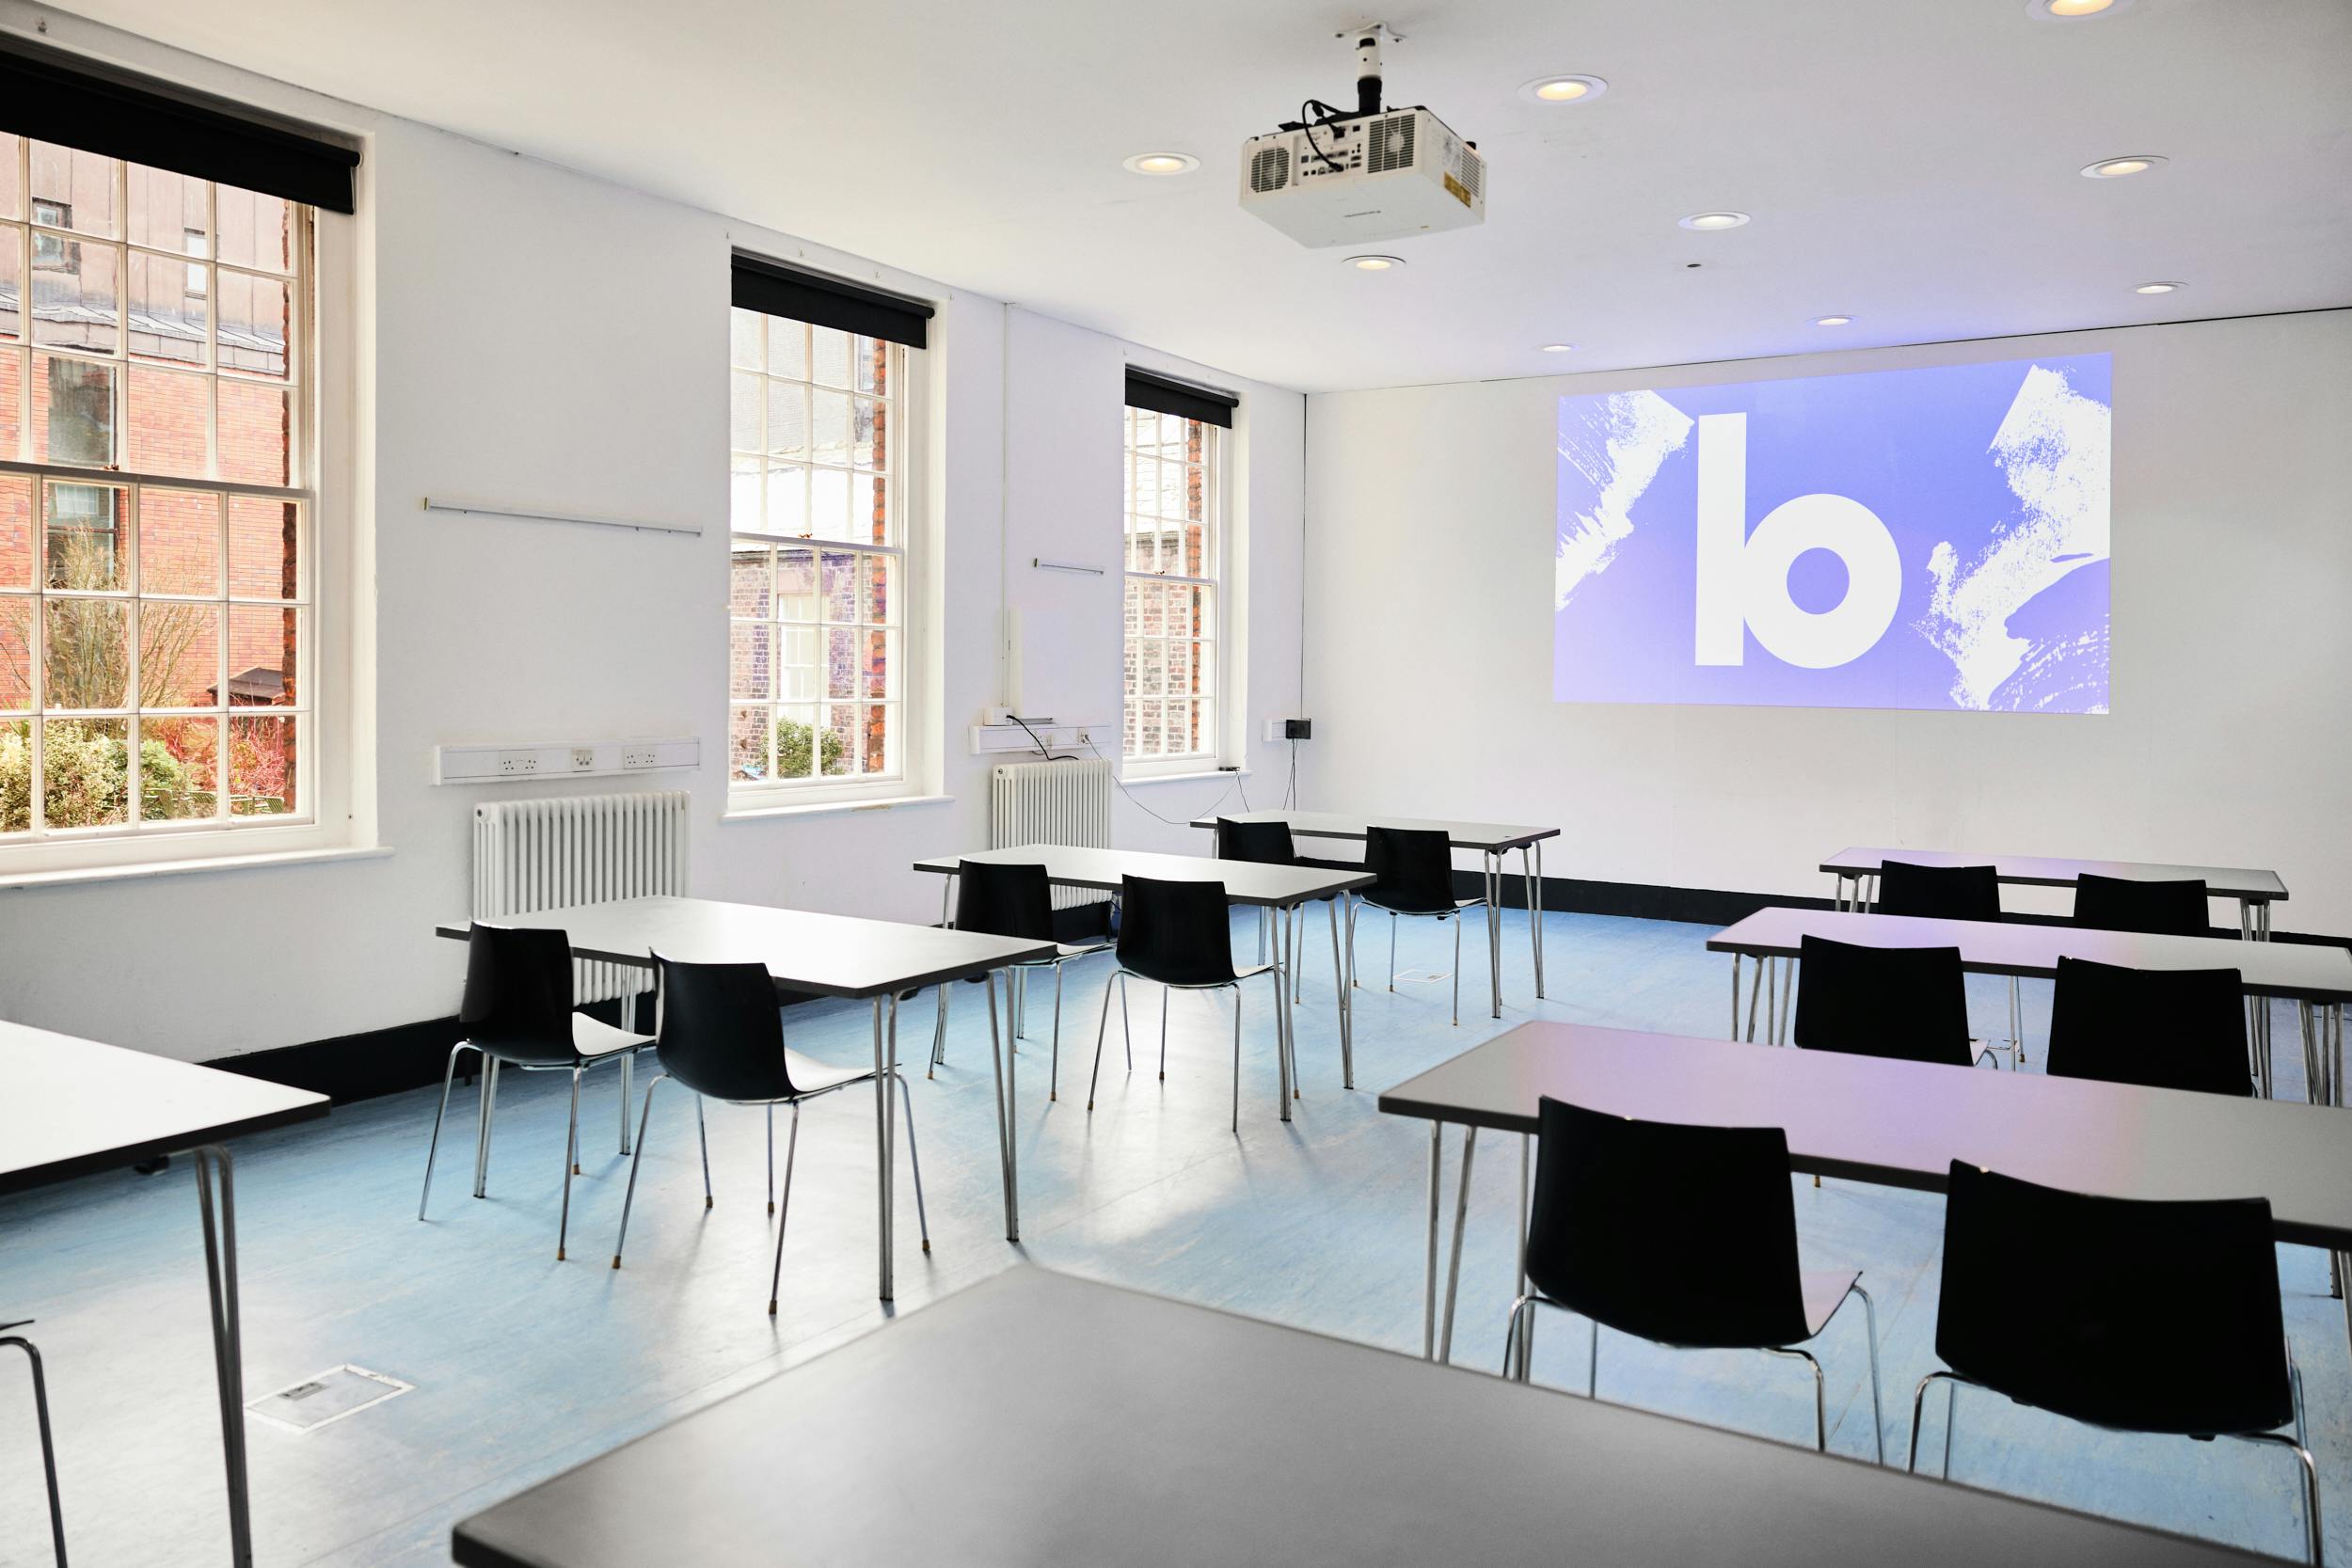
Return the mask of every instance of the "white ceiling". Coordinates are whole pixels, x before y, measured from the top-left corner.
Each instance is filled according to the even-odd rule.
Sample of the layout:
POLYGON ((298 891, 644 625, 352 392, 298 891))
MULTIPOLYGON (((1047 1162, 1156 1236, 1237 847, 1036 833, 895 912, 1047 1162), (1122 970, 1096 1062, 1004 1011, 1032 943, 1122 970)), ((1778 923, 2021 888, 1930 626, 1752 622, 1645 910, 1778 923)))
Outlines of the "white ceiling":
POLYGON ((1389 102, 1429 105, 1490 158, 1486 225, 1400 244, 1407 269, 1372 277, 1297 246, 1237 207, 1237 148, 1315 97, 1349 102, 1353 56, 1332 35, 1365 13, 1289 0, 1191 0, 1163 7, 1070 0, 973 6, 936 0, 76 0, 83 15, 230 63, 777 229, 1248 376, 1312 390, 1672 363, 2352 304, 2352 8, 2334 0, 2147 0, 2097 21, 2035 22, 2021 0, 1402 0, 1383 17, 1407 38, 1388 50, 1389 102), (1573 71, 1607 78, 1608 94, 1584 106, 1537 106, 1516 91, 1531 76, 1573 71), (1123 156, 1169 147, 1200 156, 1199 171, 1170 180, 1124 173, 1123 156), (2094 182, 2076 171, 2093 159, 2151 151, 2172 161, 2153 175, 2094 182), (1715 207, 1754 214, 1745 229, 1692 234, 1676 218, 1715 207), (2159 299, 2129 292, 2158 277, 2189 285, 2159 299), (1808 325, 1833 310, 1857 318, 1842 330, 1808 325))

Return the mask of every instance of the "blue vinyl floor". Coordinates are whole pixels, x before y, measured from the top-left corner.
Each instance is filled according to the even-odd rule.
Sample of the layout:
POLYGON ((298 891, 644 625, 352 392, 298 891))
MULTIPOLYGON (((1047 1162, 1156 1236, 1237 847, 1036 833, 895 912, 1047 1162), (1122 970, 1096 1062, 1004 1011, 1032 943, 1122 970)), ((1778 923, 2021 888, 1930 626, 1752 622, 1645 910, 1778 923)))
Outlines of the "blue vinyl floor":
MULTIPOLYGON (((455 1518, 876 1325, 872 1098, 861 1089, 813 1103, 803 1115, 778 1317, 765 1313, 773 1222, 764 1213, 761 1114, 720 1105, 707 1112, 716 1207, 704 1209, 691 1098, 671 1087, 657 1099, 624 1269, 609 1267, 628 1163, 616 1154, 615 1079, 593 1076, 583 1098, 582 1176, 574 1183, 570 1262, 554 1259, 565 1086, 558 1074, 502 1085, 487 1201, 471 1200, 472 1101, 453 1104, 428 1224, 415 1218, 434 1092, 380 1098, 235 1149, 248 1395, 348 1362, 415 1384, 415 1391, 307 1435, 249 1423, 258 1561, 381 1568, 443 1563, 455 1518)), ((1047 1101, 1051 987, 1033 990, 1018 1096, 1025 1244, 1003 1242, 982 991, 956 987, 946 1067, 922 1078, 934 1006, 928 992, 902 1014, 933 1248, 918 1249, 913 1184, 900 1173, 898 1311, 910 1311, 1020 1259, 1399 1350, 1420 1349, 1428 1127, 1377 1115, 1375 1092, 1531 1016, 1721 1036, 1729 1009, 1727 961, 1703 951, 1707 927, 1554 914, 1546 920, 1549 1002, 1534 1002, 1524 916, 1506 920, 1503 1020, 1487 1018, 1483 929, 1469 931, 1461 1025, 1447 1022, 1450 934, 1425 920, 1404 924, 1396 993, 1380 990, 1387 923, 1365 915, 1353 1094, 1341 1090, 1329 940, 1319 911, 1308 924, 1295 1121, 1277 1120, 1269 989, 1253 981, 1245 1001, 1241 1132, 1230 1132, 1231 1001, 1175 994, 1165 1081, 1155 1075, 1160 995, 1134 989, 1135 1071, 1121 1057, 1116 1006, 1093 1115, 1084 1087, 1108 960, 1071 967, 1057 1104, 1047 1101)), ((144 1568, 224 1557, 225 1524, 194 1179, 183 1160, 155 1179, 120 1172, 0 1202, 0 1319, 29 1316, 47 1360, 74 1561, 144 1568)), ((2300 1554, 2298 1481, 2282 1451, 2099 1433, 1981 1395, 1962 1397, 1955 1480, 2286 1555, 2300 1554)), ((1889 1457, 1901 1464, 1915 1386, 1932 1361, 1941 1205, 1934 1196, 1801 1179, 1795 1188, 1805 1265, 1861 1267, 1877 1299, 1889 1457)), ((1811 1440, 1810 1377, 1799 1364, 1759 1354, 1670 1352, 1612 1335, 1599 1355, 1602 1397, 1798 1443, 1811 1440)), ((2281 1247, 2286 1323, 2304 1377, 2334 1557, 2352 1561, 2352 1369, 2322 1253, 2281 1247)), ((1517 1142, 1483 1144, 1467 1233, 1456 1362, 1495 1370, 1512 1286, 1517 1142)), ((14 1356, 0 1360, 0 1564, 48 1561, 27 1378, 14 1356)), ((1866 1458, 1872 1450, 1862 1314, 1850 1306, 1822 1338, 1835 1451, 1866 1458)), ((870 1059, 870 1016, 863 1006, 813 1003, 785 1015, 796 1049, 842 1063, 870 1059)), ((1536 1380, 1581 1389, 1586 1327, 1548 1314, 1537 1339, 1536 1380)), ((2006 1030, 2002 985, 1970 981, 1979 1034, 2006 1030)), ((2049 988, 2026 984, 2027 1035, 2038 1063, 2049 988)), ((2297 1053, 2280 1050, 2279 1096, 2301 1098, 2297 1053)), ((1923 1465, 1943 1438, 1940 1398, 1930 1402, 1923 1465)), ((2013 1303, 2015 1332, 2036 1333, 2036 1303, 2013 1303)), ((1235 922, 1237 958, 1255 947, 1254 919, 1235 922)))

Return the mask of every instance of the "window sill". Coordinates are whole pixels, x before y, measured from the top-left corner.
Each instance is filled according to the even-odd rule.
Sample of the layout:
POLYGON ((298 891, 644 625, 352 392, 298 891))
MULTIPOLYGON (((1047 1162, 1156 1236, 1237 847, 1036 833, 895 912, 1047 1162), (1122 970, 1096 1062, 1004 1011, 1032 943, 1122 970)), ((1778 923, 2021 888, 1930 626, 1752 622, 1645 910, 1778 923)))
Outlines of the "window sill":
POLYGON ((954 797, 941 794, 887 797, 876 799, 816 801, 803 803, 731 807, 722 815, 723 822, 813 816, 887 810, 903 807, 936 805, 953 802, 954 797))
POLYGON ((394 852, 389 846, 278 851, 218 856, 167 862, 142 862, 116 865, 64 868, 18 873, 0 872, 0 890, 103 882, 387 858, 394 852))
POLYGON ((1252 770, 1248 768, 1232 769, 1211 768, 1188 771, 1159 773, 1121 773, 1120 782, 1130 787, 1141 784, 1238 779, 1252 776, 1252 770))

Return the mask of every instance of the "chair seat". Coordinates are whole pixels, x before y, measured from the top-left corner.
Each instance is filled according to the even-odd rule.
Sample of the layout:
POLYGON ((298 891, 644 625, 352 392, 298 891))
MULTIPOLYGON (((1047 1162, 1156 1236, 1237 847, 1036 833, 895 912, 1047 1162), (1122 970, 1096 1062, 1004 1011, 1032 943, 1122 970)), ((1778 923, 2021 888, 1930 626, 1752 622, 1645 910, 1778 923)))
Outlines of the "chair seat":
POLYGON ((1436 899, 1417 897, 1403 890, 1385 889, 1376 884, 1355 891, 1355 896, 1371 907, 1391 913, 1438 915, 1455 913, 1483 903, 1483 899, 1436 899))
POLYGON ((1801 1291, 1809 1338, 1822 1332, 1860 1276, 1860 1271, 1801 1271, 1801 1291))
POLYGON ((784 1052, 788 1078, 803 1098, 873 1078, 877 1075, 872 1066, 846 1067, 831 1065, 803 1054, 787 1047, 784 1052))
MULTIPOLYGON (((1095 954, 1113 951, 1115 944, 1109 938, 1099 941, 1080 943, 1066 943, 1057 942, 1057 961, 1064 960, 1095 954)), ((1015 966, 1018 967, 1049 967, 1046 964, 1015 966)))
POLYGON ((654 1043, 652 1037, 635 1034, 607 1023, 582 1012, 574 1012, 571 1017, 574 1048, 582 1058, 600 1058, 617 1052, 648 1046, 654 1043))

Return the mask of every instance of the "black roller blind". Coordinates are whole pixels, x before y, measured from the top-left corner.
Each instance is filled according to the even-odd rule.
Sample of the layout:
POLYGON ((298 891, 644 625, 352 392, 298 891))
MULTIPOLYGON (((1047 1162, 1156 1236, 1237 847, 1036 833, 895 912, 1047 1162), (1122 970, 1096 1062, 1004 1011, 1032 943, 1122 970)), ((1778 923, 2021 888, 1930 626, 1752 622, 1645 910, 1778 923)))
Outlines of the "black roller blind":
POLYGON ((890 341, 916 349, 927 347, 927 326, 935 310, 930 302, 882 291, 738 252, 732 261, 732 300, 735 307, 890 341))
POLYGON ((360 153, 346 139, 186 89, 11 39, 0 41, 0 130, 345 214, 355 212, 355 175, 360 153))
POLYGON ((1180 381, 1131 367, 1127 370, 1125 400, 1128 405, 1230 428, 1239 401, 1235 394, 1180 381))

